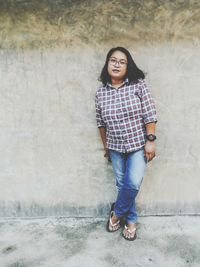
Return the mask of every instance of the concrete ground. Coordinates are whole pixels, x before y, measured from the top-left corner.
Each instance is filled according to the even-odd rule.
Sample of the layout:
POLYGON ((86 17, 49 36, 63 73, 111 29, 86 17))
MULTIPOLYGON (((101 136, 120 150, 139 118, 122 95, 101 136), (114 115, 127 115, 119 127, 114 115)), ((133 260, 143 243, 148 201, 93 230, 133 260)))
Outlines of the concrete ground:
POLYGON ((200 217, 196 216, 187 216, 157 217, 140 217, 138 223, 137 239, 133 242, 127 241, 121 236, 121 228, 118 232, 112 233, 106 232, 105 228, 106 220, 101 218, 89 218, 85 219, 65 218, 21 219, 0 219, 0 267, 109 267, 113 266, 120 267, 144 267, 148 266, 171 267, 191 267, 200 266, 200 217))

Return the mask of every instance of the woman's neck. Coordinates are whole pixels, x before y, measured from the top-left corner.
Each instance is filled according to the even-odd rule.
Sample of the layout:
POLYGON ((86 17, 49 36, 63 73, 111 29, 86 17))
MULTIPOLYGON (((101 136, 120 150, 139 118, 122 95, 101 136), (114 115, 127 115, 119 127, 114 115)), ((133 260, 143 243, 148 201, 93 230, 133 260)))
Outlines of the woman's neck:
POLYGON ((112 83, 113 85, 117 85, 123 83, 123 79, 119 80, 112 79, 112 83))
POLYGON ((112 86, 115 87, 119 87, 123 82, 123 80, 113 80, 112 78, 112 86))

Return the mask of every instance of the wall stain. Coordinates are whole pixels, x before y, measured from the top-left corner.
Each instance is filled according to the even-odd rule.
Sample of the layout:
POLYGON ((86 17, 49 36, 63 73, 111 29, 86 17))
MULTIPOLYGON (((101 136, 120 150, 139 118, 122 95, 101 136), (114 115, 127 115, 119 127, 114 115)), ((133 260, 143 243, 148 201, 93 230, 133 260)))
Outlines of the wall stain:
POLYGON ((11 253, 17 249, 17 247, 13 245, 11 245, 7 247, 2 250, 3 255, 4 254, 8 254, 11 253))

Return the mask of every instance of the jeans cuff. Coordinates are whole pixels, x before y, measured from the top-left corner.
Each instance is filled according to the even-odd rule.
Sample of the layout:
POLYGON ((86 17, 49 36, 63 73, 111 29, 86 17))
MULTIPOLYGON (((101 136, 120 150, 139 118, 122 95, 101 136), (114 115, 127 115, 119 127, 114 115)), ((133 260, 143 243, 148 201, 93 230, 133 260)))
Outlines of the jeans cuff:
POLYGON ((132 223, 137 223, 137 218, 135 219, 130 220, 132 219, 127 220, 126 218, 126 222, 127 224, 132 223))

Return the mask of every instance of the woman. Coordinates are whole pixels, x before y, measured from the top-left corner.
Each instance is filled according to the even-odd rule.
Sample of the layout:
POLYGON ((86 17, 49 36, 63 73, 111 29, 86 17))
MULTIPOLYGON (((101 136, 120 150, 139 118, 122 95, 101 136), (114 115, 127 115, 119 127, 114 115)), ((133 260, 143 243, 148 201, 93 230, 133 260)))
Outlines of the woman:
POLYGON ((155 137, 156 112, 154 102, 144 79, 145 75, 135 64, 128 50, 122 47, 115 47, 110 50, 107 55, 105 64, 100 75, 100 79, 103 85, 97 90, 95 99, 96 109, 96 116, 97 124, 103 144, 105 152, 104 156, 111 159, 118 190, 117 200, 112 207, 106 229, 110 232, 114 232, 121 228, 121 218, 124 217, 126 222, 122 234, 125 239, 131 241, 136 238, 136 229, 137 215, 135 203, 135 199, 141 186, 144 172, 147 162, 152 160, 155 156, 155 151, 156 147, 155 143, 156 135, 155 137))

